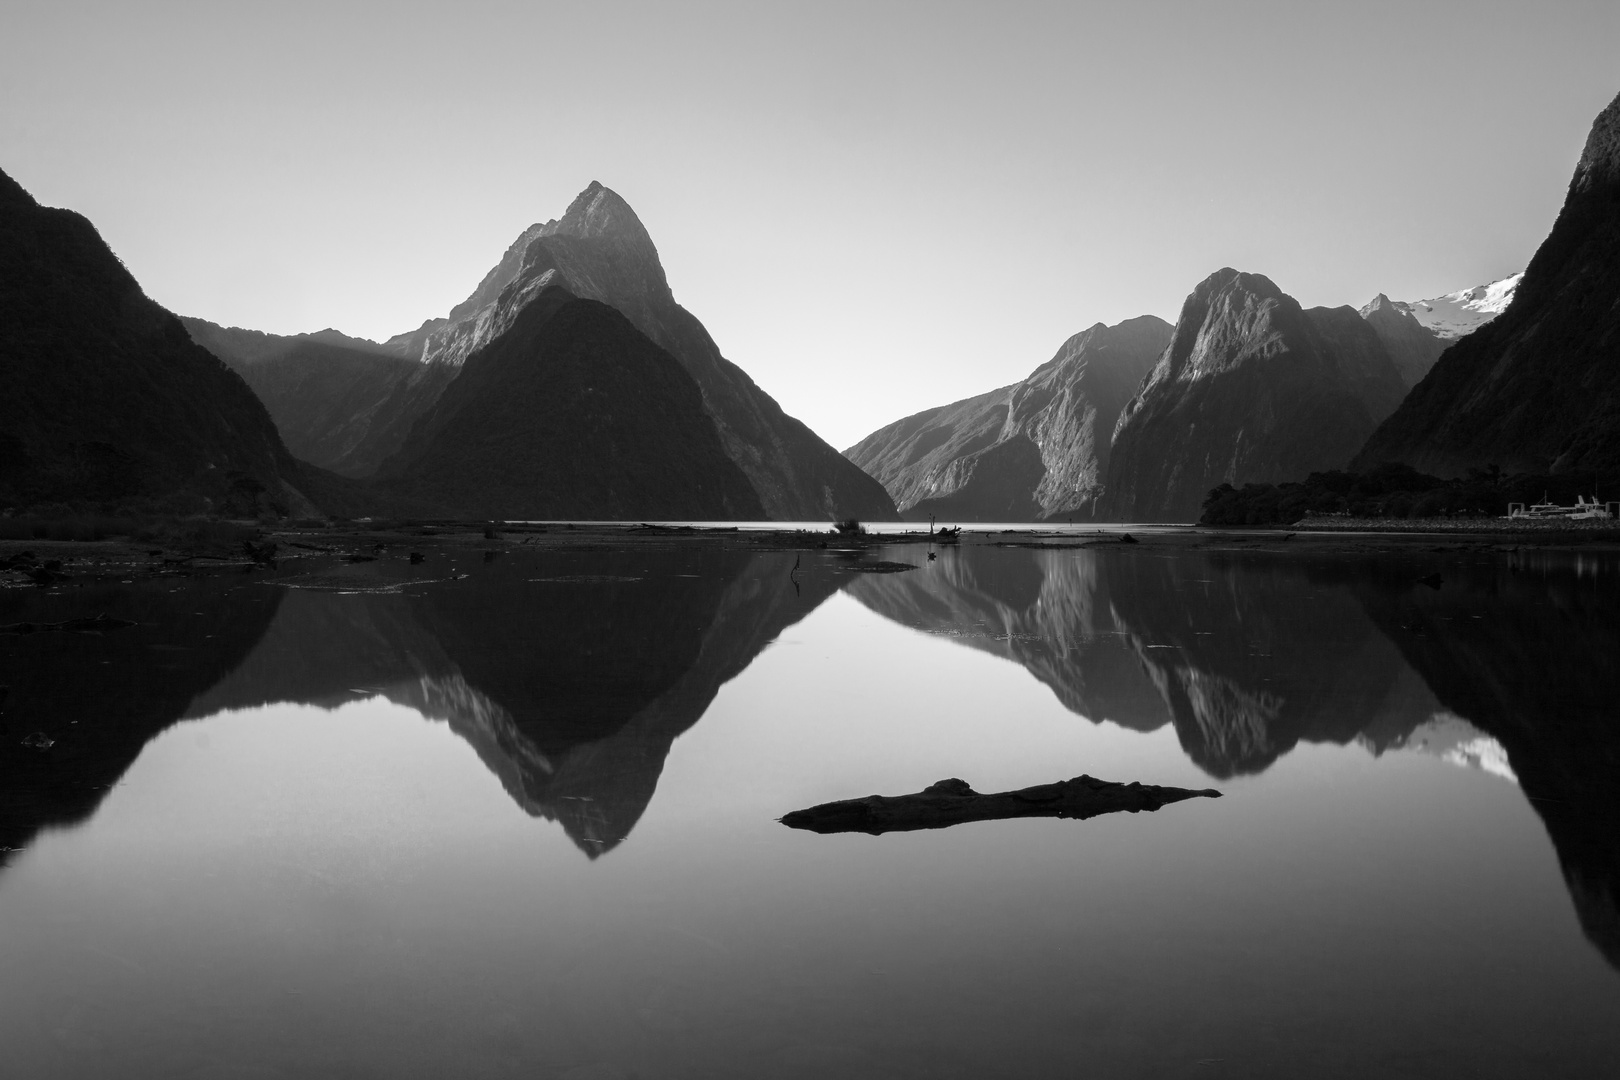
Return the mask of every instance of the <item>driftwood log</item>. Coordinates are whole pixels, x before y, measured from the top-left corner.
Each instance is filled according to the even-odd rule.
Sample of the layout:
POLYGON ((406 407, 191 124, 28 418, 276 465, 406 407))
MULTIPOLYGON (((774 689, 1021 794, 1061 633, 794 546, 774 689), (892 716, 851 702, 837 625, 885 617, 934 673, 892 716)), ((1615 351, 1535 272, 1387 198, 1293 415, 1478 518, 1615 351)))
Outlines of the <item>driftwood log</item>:
POLYGON ((982 794, 960 779, 944 779, 917 793, 898 796, 873 796, 827 803, 790 813, 779 819, 783 825, 822 833, 861 832, 877 835, 886 832, 950 827, 966 822, 1025 817, 1089 818, 1108 813, 1154 811, 1165 805, 1196 797, 1220 798, 1221 793, 1212 789, 1195 790, 1133 783, 1121 784, 1084 775, 1072 779, 1008 792, 982 794))

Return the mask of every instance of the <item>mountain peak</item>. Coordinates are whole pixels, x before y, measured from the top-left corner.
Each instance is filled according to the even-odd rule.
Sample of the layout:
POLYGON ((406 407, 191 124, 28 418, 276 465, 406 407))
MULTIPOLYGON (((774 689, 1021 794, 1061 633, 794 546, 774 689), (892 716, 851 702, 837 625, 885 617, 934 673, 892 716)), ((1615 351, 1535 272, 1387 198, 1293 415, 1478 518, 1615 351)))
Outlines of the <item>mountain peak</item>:
POLYGON ((1281 298, 1286 295, 1266 275, 1243 272, 1230 267, 1224 267, 1211 274, 1192 290, 1195 296, 1207 297, 1231 288, 1269 298, 1281 298))
POLYGON ((1620 94, 1598 115, 1594 122, 1571 183, 1570 194, 1593 193, 1605 188, 1620 187, 1620 94))
POLYGON ((650 236, 630 205, 613 190, 594 180, 570 203, 562 218, 548 222, 539 232, 540 236, 561 235, 583 239, 617 235, 651 244, 650 236))

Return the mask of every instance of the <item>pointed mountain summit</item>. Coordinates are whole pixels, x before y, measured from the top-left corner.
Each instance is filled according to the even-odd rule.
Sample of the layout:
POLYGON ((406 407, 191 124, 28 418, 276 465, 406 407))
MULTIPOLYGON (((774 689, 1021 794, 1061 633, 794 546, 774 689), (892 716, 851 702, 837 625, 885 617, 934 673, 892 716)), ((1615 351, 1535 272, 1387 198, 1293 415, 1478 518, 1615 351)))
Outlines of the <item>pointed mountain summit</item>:
POLYGON ((1358 313, 1376 333, 1390 355, 1406 387, 1414 386, 1429 371, 1450 342, 1422 323, 1413 314, 1409 305, 1394 302, 1381 292, 1358 313))
POLYGON ((756 520, 763 516, 759 501, 745 475, 725 453, 695 381, 673 356, 638 331, 621 312, 597 301, 578 299, 561 286, 548 285, 532 300, 511 312, 514 321, 492 340, 474 350, 431 408, 416 422, 401 452, 383 464, 376 483, 398 498, 420 500, 459 516, 561 520, 685 519, 756 520))
POLYGON ((1169 345, 1116 424, 1100 514, 1107 520, 1195 522, 1209 490, 1222 483, 1268 482, 1343 466, 1377 422, 1395 409, 1405 391, 1399 372, 1373 329, 1351 307, 1305 309, 1264 276, 1224 268, 1200 283, 1186 299, 1169 345))
POLYGON ((305 480, 264 407, 240 377, 191 340, 177 318, 149 298, 87 219, 71 211, 42 207, 16 182, 0 171, 0 323, 6 327, 0 357, 5 384, 0 396, 0 506, 74 503, 158 506, 187 513, 210 511, 252 516, 265 512, 308 514, 315 510, 296 486, 305 480))
POLYGON ((1613 298, 1620 295, 1620 99, 1619 95, 1596 118, 1552 230, 1524 272, 1510 306, 1491 322, 1451 347, 1395 413, 1382 424, 1354 461, 1357 469, 1395 460, 1436 475, 1455 476, 1470 468, 1497 465, 1510 472, 1588 471, 1609 477, 1620 476, 1620 307, 1613 298))
POLYGON ((844 452, 848 458, 879 480, 902 510, 918 520, 932 513, 943 519, 974 521, 1019 521, 1091 513, 1108 467, 1111 434, 1119 413, 1170 339, 1171 325, 1150 315, 1108 327, 1099 323, 1067 340, 1054 357, 1020 383, 910 416, 878 430, 844 452))
POLYGON ((767 516, 778 521, 854 517, 870 520, 894 520, 895 510, 883 487, 790 416, 739 367, 723 357, 701 323, 675 301, 653 241, 631 207, 613 191, 594 181, 574 200, 562 218, 526 229, 469 297, 442 323, 431 323, 388 344, 420 359, 426 368, 453 372, 475 351, 510 329, 522 308, 549 286, 560 286, 577 298, 605 303, 621 312, 637 330, 676 358, 696 382, 725 452, 747 476, 767 516))

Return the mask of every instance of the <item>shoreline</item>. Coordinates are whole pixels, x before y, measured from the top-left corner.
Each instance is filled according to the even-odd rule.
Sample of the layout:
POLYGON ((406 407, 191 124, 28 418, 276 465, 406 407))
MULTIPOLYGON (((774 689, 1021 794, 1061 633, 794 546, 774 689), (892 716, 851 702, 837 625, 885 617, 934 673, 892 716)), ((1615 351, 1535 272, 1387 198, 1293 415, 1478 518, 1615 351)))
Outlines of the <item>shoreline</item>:
POLYGON ((976 530, 966 526, 957 539, 944 541, 924 530, 856 534, 736 525, 657 525, 645 523, 528 523, 516 525, 439 521, 270 527, 237 521, 233 538, 177 543, 121 537, 98 540, 0 539, 0 590, 111 581, 123 583, 160 577, 253 573, 309 559, 373 562, 458 555, 492 559, 504 552, 602 550, 646 545, 705 544, 735 549, 825 551, 846 557, 885 547, 929 547, 938 554, 962 546, 1051 550, 1091 548, 1165 549, 1331 556, 1474 550, 1509 553, 1521 550, 1620 552, 1620 528, 1503 528, 1501 522, 1472 522, 1438 530, 1421 521, 1402 527, 1349 527, 1349 521, 1289 530, 1274 528, 1238 529, 1180 525, 1112 526, 1026 526, 976 530))

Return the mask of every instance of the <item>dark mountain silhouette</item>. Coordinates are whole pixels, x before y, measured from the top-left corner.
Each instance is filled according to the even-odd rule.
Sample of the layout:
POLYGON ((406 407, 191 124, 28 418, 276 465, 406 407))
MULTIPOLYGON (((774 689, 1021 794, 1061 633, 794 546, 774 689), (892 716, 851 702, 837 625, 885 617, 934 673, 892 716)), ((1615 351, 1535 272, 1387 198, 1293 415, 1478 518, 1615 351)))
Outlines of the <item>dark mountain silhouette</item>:
POLYGON ((1407 387, 1415 386, 1428 372, 1451 342, 1420 322, 1409 310, 1410 305, 1398 305, 1381 293, 1360 310, 1360 314, 1374 330, 1407 387))
POLYGON ((1400 407, 1374 433, 1353 463, 1359 470, 1394 460, 1438 476, 1458 476, 1470 468, 1498 465, 1508 472, 1538 473, 1577 471, 1620 477, 1620 308, 1613 300, 1620 292, 1620 100, 1619 96, 1596 118, 1552 230, 1526 269, 1511 304, 1500 316, 1451 347, 1400 407))
POLYGON ((1107 328, 1100 323, 1068 339, 1053 358, 1018 384, 914 415, 877 430, 844 452, 848 458, 879 480, 907 516, 972 521, 1021 521, 1060 516, 1091 516, 1107 470, 1112 433, 1119 414, 1170 340, 1171 326, 1154 316, 1144 316, 1107 328))
POLYGON ((398 446, 424 403, 433 400, 449 380, 436 378, 449 373, 426 368, 398 350, 329 330, 287 337, 221 326, 200 319, 181 318, 192 339, 222 359, 245 380, 266 407, 293 456, 351 479, 370 475, 398 446))
POLYGON ((562 218, 529 228, 446 324, 428 324, 406 341, 421 340, 423 361, 454 364, 505 330, 525 302, 548 284, 561 285, 578 297, 599 301, 620 310, 636 328, 677 359, 697 382, 726 452, 750 480, 767 515, 776 520, 809 520, 851 516, 872 520, 894 520, 894 506, 880 486, 779 407, 745 372, 723 357, 700 322, 675 302, 653 243, 631 207, 615 193, 595 181, 573 201, 562 218))
POLYGON ((649 340, 615 309, 550 284, 514 312, 509 326, 470 355, 456 378, 417 422, 402 451, 385 463, 377 478, 382 489, 434 503, 461 517, 616 520, 639 517, 750 520, 764 516, 751 484, 724 450, 694 380, 674 358, 649 340))
POLYGON ((332 707, 376 693, 446 723, 470 744, 525 812, 559 822, 580 848, 594 858, 624 840, 648 806, 673 740, 699 720, 723 684, 744 670, 768 644, 836 591, 841 576, 806 565, 790 580, 795 552, 763 553, 696 546, 508 555, 469 567, 469 577, 446 583, 398 558, 291 574, 299 589, 271 588, 258 579, 166 579, 149 587, 95 586, 61 595, 27 591, 0 603, 0 621, 48 622, 102 611, 140 624, 104 635, 50 634, 0 635, 0 683, 10 687, 0 705, 0 848, 19 850, 43 827, 82 821, 153 736, 180 720, 283 701, 332 707), (22 738, 38 730, 56 741, 45 751, 22 745, 22 738))
POLYGON ((1118 420, 1098 516, 1108 520, 1195 522, 1208 492, 1221 483, 1269 482, 1344 467, 1377 423, 1398 406, 1406 387, 1374 330, 1351 307, 1303 309, 1267 278, 1227 268, 1210 275, 1186 300, 1169 346, 1118 420))
POLYGON ((144 500, 170 510, 310 513, 314 510, 297 488, 302 472, 284 446, 268 413, 241 378, 189 338, 179 319, 149 299, 87 219, 71 211, 42 207, 9 177, 0 172, 0 321, 7 327, 0 349, 0 507, 68 503, 110 504, 144 500))
POLYGON ((1612 964, 1620 969, 1620 789, 1614 781, 1620 774, 1620 681, 1613 660, 1620 652, 1620 589, 1611 577, 1583 573, 1575 555, 1555 553, 1494 561, 1461 560, 1444 567, 1445 584, 1438 590, 1414 586, 1398 566, 1358 577, 1356 590, 1369 615, 1447 707, 1500 741, 1524 793, 1548 830, 1584 932, 1612 964))

